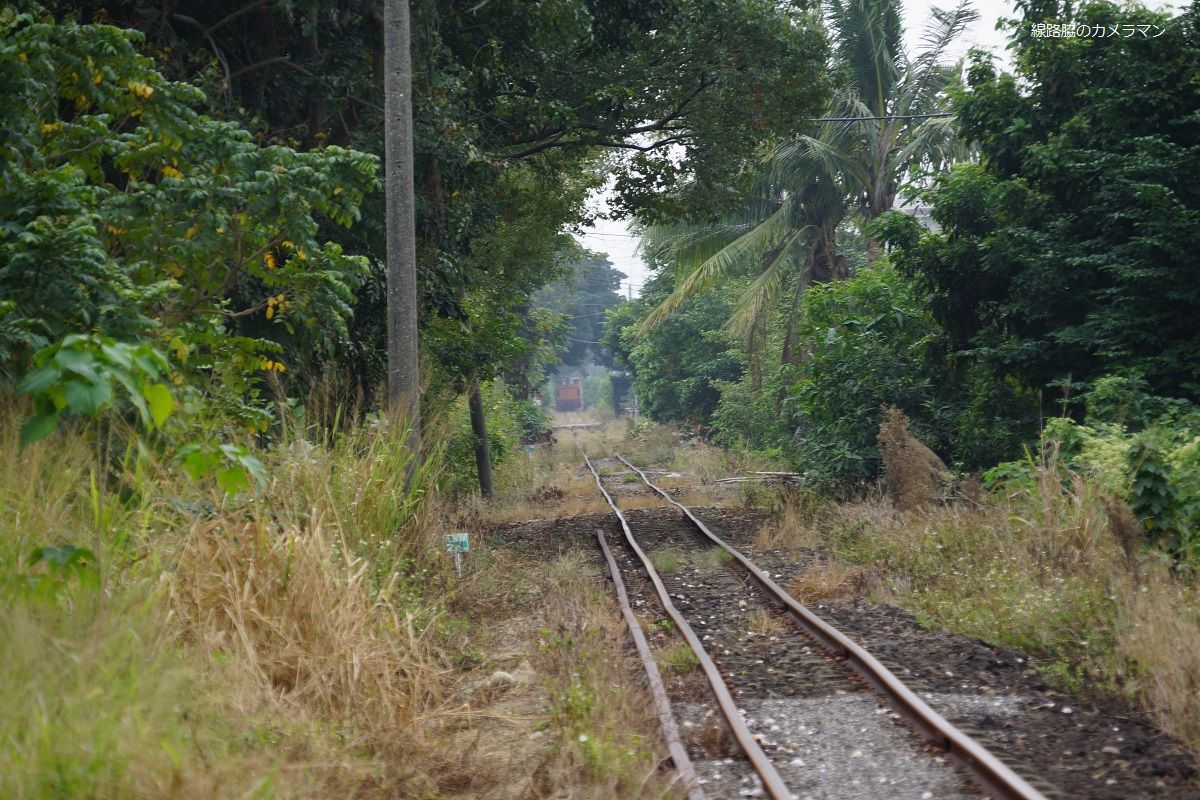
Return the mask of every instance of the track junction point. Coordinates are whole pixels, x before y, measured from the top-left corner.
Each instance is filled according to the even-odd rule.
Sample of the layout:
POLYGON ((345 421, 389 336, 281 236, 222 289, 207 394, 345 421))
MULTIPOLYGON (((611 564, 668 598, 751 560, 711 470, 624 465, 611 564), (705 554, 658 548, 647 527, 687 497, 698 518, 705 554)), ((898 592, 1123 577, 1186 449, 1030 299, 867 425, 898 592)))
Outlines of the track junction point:
MULTIPOLYGON (((988 796, 1000 800, 1047 800, 1043 794, 982 745, 947 721, 862 647, 792 597, 752 561, 713 533, 696 514, 649 480, 646 474, 617 453, 614 457, 676 509, 700 535, 728 555, 730 568, 739 569, 784 613, 798 625, 799 634, 819 646, 827 658, 839 664, 848 689, 857 689, 860 682, 866 684, 939 754, 943 753, 963 768, 973 783, 988 796)), ((674 599, 594 465, 581 446, 580 452, 600 491, 620 523, 625 545, 650 583, 664 611, 693 652, 739 749, 753 768, 759 782, 754 791, 777 800, 789 800, 800 795, 786 783, 775 763, 760 744, 761 734, 753 733, 722 672, 677 604, 685 599, 677 593, 674 599)), ((650 683, 668 746, 690 800, 704 796, 692 765, 679 742, 678 730, 655 665, 643 641, 637 649, 651 677, 650 683)), ((631 631, 642 633, 629 605, 618 564, 602 531, 597 534, 631 631)), ((845 748, 863 748, 863 741, 845 741, 845 748)))

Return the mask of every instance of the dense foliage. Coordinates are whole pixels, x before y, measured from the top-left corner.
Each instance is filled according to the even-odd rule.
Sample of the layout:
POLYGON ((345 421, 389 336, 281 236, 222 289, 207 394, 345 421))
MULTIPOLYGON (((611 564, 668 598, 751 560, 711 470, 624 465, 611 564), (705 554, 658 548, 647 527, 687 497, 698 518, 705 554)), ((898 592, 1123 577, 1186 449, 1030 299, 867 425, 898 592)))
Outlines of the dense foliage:
POLYGON ((922 423, 928 440, 946 442, 949 410, 945 405, 944 376, 937 359, 941 333, 913 284, 899 277, 886 263, 878 263, 849 280, 815 287, 807 294, 798 333, 801 340, 809 343, 808 356, 798 369, 798 379, 791 387, 784 409, 796 434, 796 451, 807 472, 819 480, 858 481, 878 473, 879 458, 875 441, 883 405, 895 406, 922 423))
MULTIPOLYGON (((524 261, 542 271, 527 282, 512 279, 513 266, 496 262, 485 243, 513 235, 513 220, 531 216, 518 241, 543 242, 584 218, 579 186, 592 179, 595 155, 617 152, 605 165, 617 174, 618 205, 652 214, 704 215, 737 198, 743 160, 774 131, 812 113, 823 94, 824 35, 815 14, 766 0, 668 0, 651 4, 570 0, 531 4, 520 2, 425 2, 412 2, 418 245, 424 320, 435 336, 430 354, 452 383, 472 363, 484 375, 507 370, 513 387, 528 383, 509 369, 512 360, 525 364, 545 339, 544 326, 513 326, 513 295, 528 295, 555 277, 556 258, 534 243, 524 261), (490 340, 473 354, 442 344, 465 334, 490 340), (511 291, 477 291, 483 284, 505 284, 511 291), (684 191, 677 176, 687 174, 699 181, 684 191), (536 184, 536 192, 513 191, 520 183, 536 184)), ((108 20, 143 31, 161 67, 175 78, 206 86, 213 114, 236 119, 264 140, 295 146, 333 142, 381 153, 380 14, 376 4, 354 0, 314 3, 185 0, 164 5, 146 0, 90 0, 52 5, 56 14, 108 20)), ((382 375, 383 301, 379 267, 356 299, 351 352, 337 366, 368 394, 382 375)), ((334 239, 379 261, 382 250, 382 196, 368 195, 364 223, 348 233, 330 232, 334 239)))
POLYGON ((7 10, 0 18, 0 106, 7 124, 0 136, 0 297, 0 370, 12 379, 41 364, 19 387, 39 399, 40 418, 28 434, 46 434, 64 410, 94 415, 114 399, 114 384, 140 412, 145 400, 158 423, 171 403, 161 382, 135 386, 133 369, 158 381, 170 371, 177 387, 220 401, 219 415, 256 430, 266 426, 270 409, 256 399, 264 380, 309 359, 334 357, 346 345, 354 295, 367 273, 366 262, 321 235, 321 223, 350 225, 365 194, 375 188, 375 158, 333 146, 309 152, 257 144, 246 131, 198 112, 205 97, 193 87, 167 81, 137 49, 138 34, 102 25, 83 25, 7 10))
MULTIPOLYGON (((950 97, 958 141, 943 141, 920 163, 929 168, 976 148, 971 159, 926 175, 906 190, 932 209, 932 228, 896 211, 883 213, 897 195, 888 195, 850 229, 841 219, 846 209, 871 205, 864 164, 915 155, 905 144, 880 148, 876 136, 837 136, 844 128, 823 129, 771 148, 767 173, 746 197, 742 210, 707 228, 684 220, 649 228, 653 255, 682 275, 670 300, 654 308, 632 304, 609 322, 645 396, 672 400, 646 404, 650 414, 712 428, 718 441, 784 455, 815 484, 834 489, 876 478, 881 471, 876 439, 884 406, 903 410, 915 435, 960 472, 985 470, 992 481, 1033 474, 1026 453, 1038 453, 1039 421, 1065 413, 1076 422, 1053 423, 1044 441, 1059 441, 1066 465, 1126 500, 1152 539, 1186 562, 1194 555, 1194 406, 1200 381, 1200 344, 1193 318, 1200 301, 1196 252, 1200 247, 1200 151, 1198 13, 1196 6, 1178 16, 1100 2, 1072 7, 1051 2, 1026 4, 1013 32, 1014 74, 1001 73, 985 55, 974 55, 965 86, 954 88, 944 71, 930 70, 950 97), (671 364, 697 364, 689 376, 697 380, 718 363, 704 333, 732 314, 730 325, 750 335, 723 355, 735 364, 781 363, 707 381, 707 400, 678 411, 683 389, 671 364), (1031 25, 1044 21, 1158 31, 1150 36, 1034 38, 1031 25), (824 228, 850 244, 858 234, 868 256, 836 269, 817 270, 824 228), (738 297, 734 307, 709 306, 700 325, 684 299, 703 288, 702 299, 738 297), (817 191, 830 195, 832 214, 818 214, 817 191), (783 253, 798 241, 806 258, 787 263, 783 253), (819 178, 803 154, 820 154, 819 178)), ((845 115, 880 116, 879 92, 860 96, 875 72, 854 69, 879 57, 904 69, 903 59, 852 47, 866 29, 896 36, 887 1, 836 4, 838 57, 852 78, 835 97, 845 115)), ((917 171, 898 169, 885 187, 890 191, 917 171)), ((913 81, 913 75, 886 73, 889 86, 913 81)))
POLYGON ((647 283, 640 298, 609 311, 603 341, 632 372, 640 406, 650 418, 704 425, 717 406, 720 397, 719 381, 736 381, 742 374, 744 359, 735 342, 721 327, 730 310, 729 294, 716 291, 690 298, 675 315, 648 334, 640 334, 636 322, 671 292, 670 282, 661 276, 647 283))
POLYGON ((980 162, 955 168, 927 195, 942 232, 917 239, 916 230, 895 231, 901 268, 921 277, 932 294, 932 308, 957 347, 1001 374, 1012 374, 1039 389, 1071 381, 1078 388, 1109 371, 1132 370, 1146 376, 1153 392, 1200 398, 1200 334, 1193 318, 1200 297, 1200 116, 1200 87, 1194 78, 1200 65, 1200 10, 1195 6, 1177 18, 1139 8, 1089 2, 1071 14, 1069 6, 1043 2, 1030 7, 1026 23, 1052 18, 1095 26, 1151 25, 1160 37, 1032 38, 1028 24, 1015 29, 1016 75, 1000 74, 986 58, 977 56, 968 72, 969 87, 956 104, 963 136, 979 145, 980 162))

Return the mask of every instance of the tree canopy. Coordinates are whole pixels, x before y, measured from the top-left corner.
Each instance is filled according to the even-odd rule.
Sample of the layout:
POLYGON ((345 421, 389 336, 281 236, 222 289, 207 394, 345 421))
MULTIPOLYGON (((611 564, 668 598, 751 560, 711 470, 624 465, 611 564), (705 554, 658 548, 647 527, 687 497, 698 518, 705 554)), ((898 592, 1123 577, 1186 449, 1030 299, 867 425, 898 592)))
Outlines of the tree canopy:
POLYGON ((942 231, 919 236, 911 220, 895 220, 892 227, 899 265, 922 278, 932 294, 932 309, 959 349, 1038 388, 1070 380, 1080 386, 1110 371, 1129 370, 1145 375, 1153 392, 1200 398, 1200 331, 1193 321, 1200 299, 1200 88, 1195 79, 1200 56, 1200 10, 1194 5, 1178 18, 1140 8, 1088 2, 1074 11, 1066 5, 1031 4, 1026 19, 1064 19, 1091 26, 1151 25, 1164 31, 1159 37, 1034 38, 1024 26, 1014 30, 1016 74, 1001 74, 985 56, 976 56, 968 72, 968 87, 955 104, 962 135, 979 146, 980 162, 954 168, 927 196, 942 231))

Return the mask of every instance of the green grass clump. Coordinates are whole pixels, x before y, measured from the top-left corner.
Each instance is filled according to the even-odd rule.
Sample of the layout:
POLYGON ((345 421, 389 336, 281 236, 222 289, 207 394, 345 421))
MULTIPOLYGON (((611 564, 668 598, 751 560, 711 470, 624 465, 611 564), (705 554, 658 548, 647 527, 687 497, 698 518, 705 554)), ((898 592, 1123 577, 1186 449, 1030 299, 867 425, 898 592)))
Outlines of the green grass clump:
POLYGON ((680 551, 673 549, 664 549, 660 550, 652 551, 647 554, 652 564, 658 572, 667 574, 677 572, 682 568, 684 561, 683 555, 680 551))
POLYGON ((678 642, 660 650, 655 658, 659 666, 663 671, 671 674, 680 675, 688 674, 698 668, 699 664, 698 658, 690 646, 683 642, 678 642))
POLYGON ((726 568, 732 563, 733 559, 731 554, 723 548, 719 547, 712 547, 698 553, 695 559, 696 566, 703 572, 709 572, 718 571, 726 568))

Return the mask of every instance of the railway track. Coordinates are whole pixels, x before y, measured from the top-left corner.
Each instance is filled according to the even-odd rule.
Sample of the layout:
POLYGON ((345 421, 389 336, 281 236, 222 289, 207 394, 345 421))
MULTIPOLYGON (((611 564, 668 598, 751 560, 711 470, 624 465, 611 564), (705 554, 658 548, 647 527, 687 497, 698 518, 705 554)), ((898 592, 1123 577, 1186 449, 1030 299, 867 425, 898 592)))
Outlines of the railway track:
POLYGON ((586 452, 584 461, 621 526, 623 537, 610 541, 601 530, 596 533, 647 672, 669 750, 689 800, 720 796, 766 796, 776 800, 829 795, 829 784, 844 785, 843 797, 966 798, 982 794, 1003 800, 1045 800, 1045 796, 984 747, 943 718, 865 650, 793 598, 764 571, 713 533, 698 517, 620 455, 614 457, 652 491, 680 512, 680 519, 666 528, 635 532, 586 452), (706 772, 693 766, 680 735, 671 704, 630 602, 627 583, 642 606, 657 605, 692 650, 727 728, 749 768, 724 758, 706 772), (842 765, 816 782, 827 788, 814 792, 813 737, 822 738, 816 749, 834 756, 818 760, 821 772, 830 764, 842 765), (665 552, 682 559, 666 576, 655 567, 651 554, 665 552), (961 766, 973 786, 965 786, 960 772, 947 768, 946 757, 961 766), (924 741, 917 747, 911 734, 891 720, 901 720, 924 741), (756 624, 766 630, 757 634, 750 630, 756 624))

